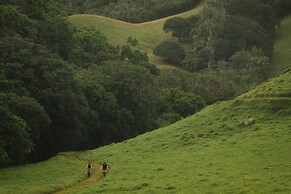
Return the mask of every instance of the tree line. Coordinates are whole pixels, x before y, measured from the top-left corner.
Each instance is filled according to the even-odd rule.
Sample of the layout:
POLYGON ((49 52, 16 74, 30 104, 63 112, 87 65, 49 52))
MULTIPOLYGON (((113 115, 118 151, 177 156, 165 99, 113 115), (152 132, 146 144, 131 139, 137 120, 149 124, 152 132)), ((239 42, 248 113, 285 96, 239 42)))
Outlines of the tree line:
POLYGON ((124 21, 135 23, 139 23, 153 20, 190 10, 198 4, 201 0, 173 0, 169 1, 157 0, 138 0, 140 1, 132 0, 70 0, 57 0, 66 6, 69 14, 84 14, 82 13, 102 15, 112 18, 124 21))
MULTIPOLYGON (((53 0, 41 0, 37 1, 21 0, 14 1, 6 0, 0 2, 0 119, 0 166, 13 165, 39 161, 46 159, 61 151, 90 149, 107 144, 124 140, 153 129, 170 124, 184 117, 191 115, 203 108, 206 104, 204 99, 186 87, 163 83, 171 80, 153 65, 149 63, 147 55, 134 47, 139 43, 136 39, 129 37, 123 45, 115 46, 110 45, 104 35, 94 28, 76 28, 68 22, 66 10, 53 0)), ((181 79, 188 78, 184 74, 181 79)))
MULTIPOLYGON (((247 90, 251 87, 265 80, 268 76, 268 70, 271 64, 271 58, 273 54, 273 45, 276 32, 280 25, 280 19, 286 15, 291 13, 291 1, 281 0, 276 1, 260 0, 208 0, 202 12, 198 15, 187 18, 175 17, 166 20, 163 27, 164 33, 171 33, 174 41, 162 41, 154 50, 155 55, 161 57, 168 62, 194 73, 197 74, 205 80, 213 80, 214 83, 220 83, 221 91, 225 91, 221 97, 225 99, 233 97, 247 90), (183 45, 191 45, 191 49, 184 49, 183 45), (223 89, 222 85, 228 88, 223 89)), ((203 96, 206 101, 214 101, 218 100, 217 95, 213 100, 211 95, 207 96, 207 89, 203 96)), ((202 84, 205 88, 212 87, 207 84, 202 84)))

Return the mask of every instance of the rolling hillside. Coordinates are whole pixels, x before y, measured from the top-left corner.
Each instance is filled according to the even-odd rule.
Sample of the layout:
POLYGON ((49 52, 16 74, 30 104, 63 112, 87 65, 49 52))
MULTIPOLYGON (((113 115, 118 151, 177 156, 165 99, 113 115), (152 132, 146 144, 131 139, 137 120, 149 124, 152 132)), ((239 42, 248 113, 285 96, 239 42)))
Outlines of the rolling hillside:
POLYGON ((93 192, 106 193, 216 193, 291 193, 291 156, 288 152, 291 148, 291 71, 279 77, 263 84, 246 94, 232 101, 217 103, 206 108, 201 112, 171 126, 151 132, 119 144, 114 144, 95 150, 84 152, 79 156, 83 159, 92 159, 99 162, 107 161, 111 166, 111 171, 108 177, 95 184, 76 190, 76 193, 89 193, 93 192), (251 117, 256 118, 256 123, 247 127, 242 122, 251 117))
POLYGON ((51 192, 60 190, 64 193, 194 193, 291 193, 291 157, 290 153, 291 145, 291 71, 270 80, 234 100, 223 102, 219 102, 204 109, 200 112, 170 126, 156 130, 118 144, 114 144, 94 150, 77 153, 63 153, 45 162, 0 170, 0 187, 1 193, 38 193, 51 192), (87 180, 85 167, 87 159, 97 163, 107 162, 111 167, 108 176, 97 182, 101 177, 100 167, 95 164, 94 168, 95 178, 87 180), (257 121, 252 125, 247 126, 242 122, 251 117, 257 121))
POLYGON ((163 61, 153 55, 153 49, 163 40, 172 39, 171 34, 165 34, 163 30, 163 25, 166 20, 171 17, 177 16, 186 17, 197 14, 202 10, 204 4, 200 4, 199 6, 189 11, 176 15, 154 21, 137 24, 133 24, 112 19, 101 16, 93 15, 74 15, 69 17, 69 21, 78 26, 92 26, 98 28, 101 32, 105 34, 109 41, 114 45, 120 45, 124 44, 129 36, 136 38, 139 42, 138 48, 147 53, 151 62, 157 65, 163 65, 164 63, 163 61))

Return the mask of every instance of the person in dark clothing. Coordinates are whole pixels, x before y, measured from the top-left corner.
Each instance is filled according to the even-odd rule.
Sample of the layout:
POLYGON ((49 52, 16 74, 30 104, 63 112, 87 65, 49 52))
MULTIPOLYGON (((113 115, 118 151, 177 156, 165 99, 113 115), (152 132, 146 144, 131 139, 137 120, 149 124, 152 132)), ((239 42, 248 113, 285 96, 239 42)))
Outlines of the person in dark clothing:
POLYGON ((91 162, 89 160, 87 165, 86 169, 87 167, 87 172, 88 178, 91 176, 92 166, 91 162))
POLYGON ((105 161, 102 165, 101 169, 102 169, 103 175, 105 178, 108 168, 108 166, 105 161))

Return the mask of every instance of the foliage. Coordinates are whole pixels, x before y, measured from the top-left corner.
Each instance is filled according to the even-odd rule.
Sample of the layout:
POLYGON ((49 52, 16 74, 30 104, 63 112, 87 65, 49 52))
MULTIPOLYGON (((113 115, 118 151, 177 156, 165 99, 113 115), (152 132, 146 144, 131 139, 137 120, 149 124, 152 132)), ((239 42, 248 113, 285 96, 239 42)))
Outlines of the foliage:
POLYGON ((163 104, 160 108, 165 112, 173 113, 177 113, 182 117, 186 117, 191 115, 201 110, 206 104, 206 102, 201 97, 189 92, 185 92, 179 88, 167 88, 169 89, 164 89, 160 94, 160 98, 162 98, 161 102, 163 102, 163 104))
POLYGON ((291 2, 288 0, 260 0, 264 3, 271 6, 275 12, 278 17, 281 18, 290 14, 291 10, 291 2))
MULTIPOLYGON (((100 66, 100 70, 107 75, 106 79, 104 81, 105 88, 113 92, 118 103, 122 110, 126 110, 126 117, 128 117, 128 113, 133 118, 131 122, 127 122, 127 127, 122 127, 123 130, 128 130, 131 132, 128 134, 135 134, 138 132, 142 132, 147 131, 156 127, 154 122, 155 108, 155 95, 156 91, 154 85, 154 75, 150 73, 150 71, 142 67, 137 65, 133 65, 127 62, 111 62, 104 65, 100 66)), ((121 135, 119 138, 123 136, 121 135)))
POLYGON ((34 146, 29 136, 28 130, 30 130, 25 121, 19 117, 15 115, 4 105, 2 101, 0 101, 0 114, 1 118, 0 125, 0 163, 1 166, 9 164, 17 164, 26 162, 27 156, 34 148, 34 146))
MULTIPOLYGON (((218 100, 227 99, 235 96, 267 78, 268 67, 270 66, 270 58, 273 53, 273 42, 275 30, 278 26, 278 20, 271 6, 258 0, 253 1, 247 0, 248 1, 237 0, 231 1, 227 0, 223 1, 213 0, 209 0, 202 11, 197 17, 189 18, 188 20, 192 29, 191 33, 193 41, 192 50, 187 52, 187 55, 180 66, 192 72, 200 72, 194 79, 196 81, 189 88, 196 93, 201 95, 208 103, 218 100), (238 69, 232 66, 239 63, 245 66, 238 69), (215 88, 219 88, 219 92, 215 92, 215 88), (211 95, 210 92, 214 92, 216 96, 211 95)), ((164 27, 165 32, 173 29, 172 22, 178 18, 171 18, 166 21, 164 27)))
POLYGON ((30 128, 28 132, 30 138, 35 145, 35 148, 31 154, 29 158, 36 160, 40 160, 43 156, 43 150, 47 144, 49 144, 52 138, 49 132, 50 122, 51 122, 45 110, 35 99, 23 96, 19 96, 12 93, 4 94, 0 94, 0 101, 7 106, 12 113, 18 117, 23 118, 26 122, 27 126, 30 128))
POLYGON ((35 39, 36 37, 36 32, 35 25, 36 25, 34 21, 28 18, 28 16, 17 11, 16 7, 12 6, 4 6, 0 5, 0 25, 1 27, 0 32, 1 36, 8 35, 12 36, 15 35, 19 35, 25 38, 35 39))
POLYGON ((163 29, 166 32, 164 33, 171 32, 173 37, 177 37, 179 38, 179 42, 181 42, 181 38, 185 38, 189 37, 191 29, 190 22, 189 24, 188 20, 181 17, 172 17, 174 18, 167 19, 164 24, 163 29))
POLYGON ((263 52, 258 49, 254 48, 250 51, 246 51, 238 52, 231 57, 230 60, 230 68, 241 71, 247 71, 243 73, 254 75, 256 75, 254 76, 260 78, 263 80, 267 78, 267 75, 268 69, 270 65, 270 61, 268 57, 264 56, 263 52))
POLYGON ((172 63, 181 63, 182 61, 186 56, 186 55, 185 51, 183 47, 177 43, 170 41, 163 41, 159 45, 158 44, 154 50, 154 54, 163 58, 169 62, 172 63))
POLYGON ((270 5, 261 3, 261 0, 247 0, 243 1, 243 3, 239 0, 233 0, 235 1, 231 1, 227 4, 226 9, 227 13, 231 15, 241 16, 247 18, 249 18, 259 23, 261 27, 267 30, 269 34, 274 35, 275 30, 275 26, 279 25, 279 21, 275 15, 275 12, 270 5))
POLYGON ((106 37, 95 28, 83 27, 85 28, 79 28, 74 35, 74 46, 70 54, 69 61, 75 64, 80 67, 85 68, 102 61, 110 59, 114 57, 114 48, 107 42, 106 37))

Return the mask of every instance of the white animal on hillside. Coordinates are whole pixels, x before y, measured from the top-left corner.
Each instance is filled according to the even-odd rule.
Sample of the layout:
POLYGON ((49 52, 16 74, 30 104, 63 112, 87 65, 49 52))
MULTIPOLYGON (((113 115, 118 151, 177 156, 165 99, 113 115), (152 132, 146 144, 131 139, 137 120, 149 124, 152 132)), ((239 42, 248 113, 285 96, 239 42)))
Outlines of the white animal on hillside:
POLYGON ((256 123, 254 122, 257 121, 253 118, 249 118, 249 119, 244 121, 244 123, 247 127, 248 126, 256 123))

